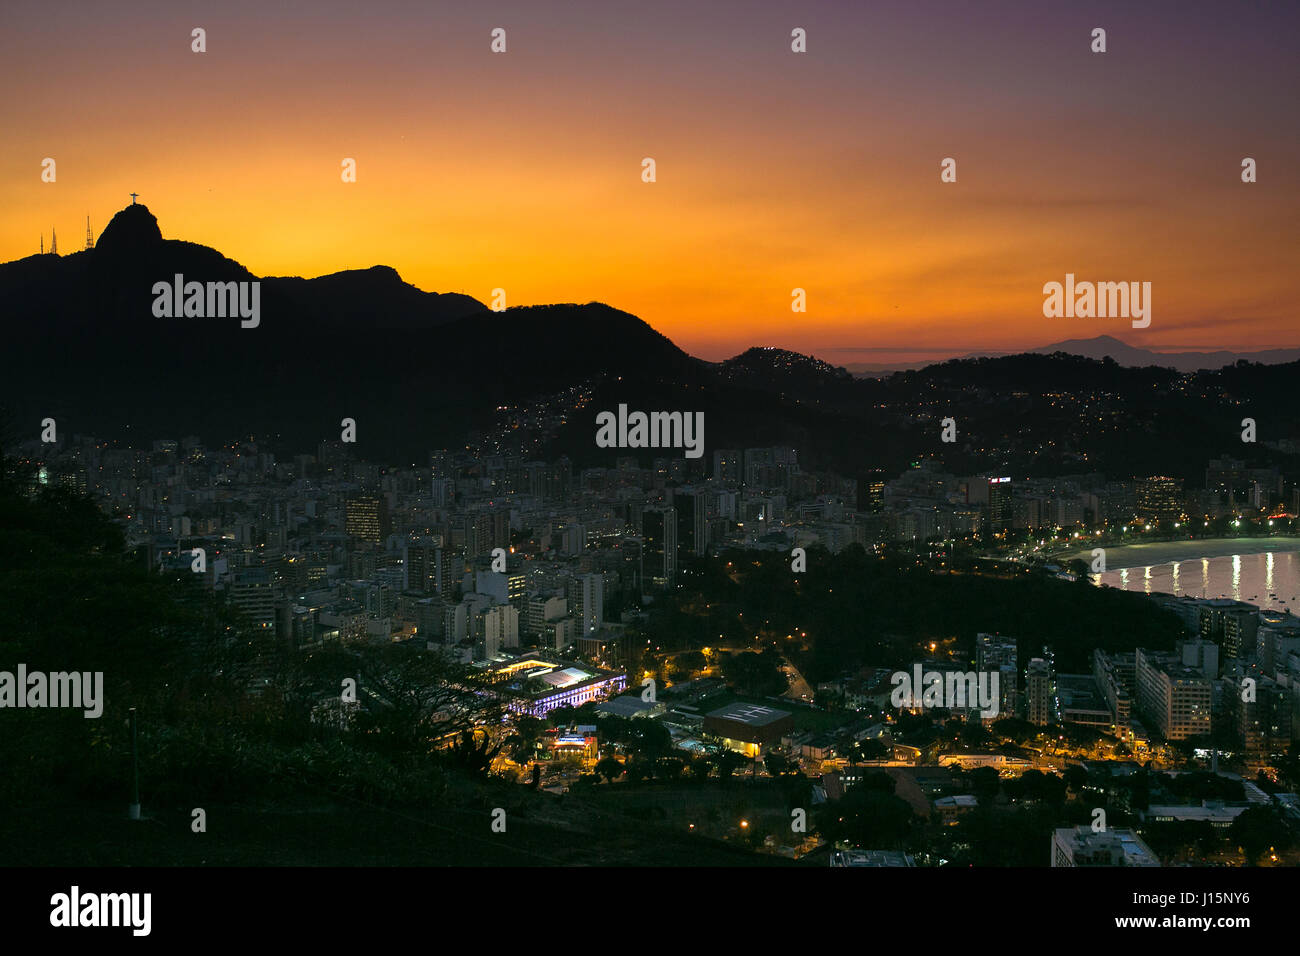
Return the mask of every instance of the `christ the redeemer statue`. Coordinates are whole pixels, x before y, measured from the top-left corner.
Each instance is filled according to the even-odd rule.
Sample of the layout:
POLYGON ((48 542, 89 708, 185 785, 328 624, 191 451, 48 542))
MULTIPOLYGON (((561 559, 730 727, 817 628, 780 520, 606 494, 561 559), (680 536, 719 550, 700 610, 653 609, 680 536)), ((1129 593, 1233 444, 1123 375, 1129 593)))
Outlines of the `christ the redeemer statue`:
POLYGON ((130 194, 132 198, 132 205, 136 205, 136 198, 138 194, 134 192, 130 194))

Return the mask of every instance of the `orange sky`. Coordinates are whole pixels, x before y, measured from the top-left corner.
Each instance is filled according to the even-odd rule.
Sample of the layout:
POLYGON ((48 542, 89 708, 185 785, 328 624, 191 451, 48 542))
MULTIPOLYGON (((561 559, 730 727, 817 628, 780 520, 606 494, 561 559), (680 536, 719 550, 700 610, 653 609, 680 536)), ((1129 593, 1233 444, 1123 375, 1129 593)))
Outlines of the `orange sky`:
POLYGON ((55 225, 63 253, 83 247, 87 213, 97 234, 135 190, 158 218, 164 235, 211 245, 262 275, 312 275, 385 263, 423 290, 467 292, 485 302, 499 285, 511 304, 600 300, 640 316, 693 354, 719 359, 755 344, 789 347, 840 363, 888 360, 843 349, 951 350, 1023 348, 1108 333, 1145 347, 1250 349, 1299 345, 1297 69, 1268 38, 1295 21, 1257 24, 1260 45, 1231 16, 1192 6, 1178 20, 1137 19, 1121 7, 1024 19, 1008 30, 952 4, 886 6, 870 17, 823 3, 794 15, 779 5, 723 4, 703 15, 686 5, 576 4, 561 18, 509 3, 439 19, 422 5, 311 5, 265 15, 251 5, 74 5, 63 10, 18 2, 1 23, 0 261, 30 254, 55 225), (1153 324, 1143 331, 1115 319, 1044 319, 1042 285, 1069 272, 1081 279, 1151 281, 1153 324), (1110 24, 1110 52, 1090 54, 1087 34, 1098 16, 1110 24), (790 25, 809 29, 809 53, 789 53, 790 25), (507 27, 508 53, 490 54, 488 31, 507 27), (1241 157, 1259 160, 1259 183, 1240 183, 1241 157), (957 158, 958 183, 940 183, 939 160, 957 158), (208 53, 190 52, 190 28, 208 29, 208 53), (340 182, 342 157, 357 158, 358 183, 340 182), (794 286, 808 290, 808 314, 790 312, 794 286), (658 182, 641 183, 641 157, 657 159, 658 182), (43 157, 56 158, 58 182, 40 182, 43 157))

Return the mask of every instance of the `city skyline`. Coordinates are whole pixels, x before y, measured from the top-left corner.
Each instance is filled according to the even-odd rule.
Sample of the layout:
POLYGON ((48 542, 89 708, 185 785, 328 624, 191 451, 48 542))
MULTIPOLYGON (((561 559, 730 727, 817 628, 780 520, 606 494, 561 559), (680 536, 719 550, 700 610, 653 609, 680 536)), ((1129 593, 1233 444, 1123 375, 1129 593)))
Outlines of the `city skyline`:
MULTIPOLYGON (((28 869, 0 902, 8 926, 180 937, 209 916, 240 937, 286 926, 339 943, 348 930, 430 928, 405 867, 427 867, 430 905, 466 896, 451 867, 509 868, 513 886, 550 893, 538 867, 631 867, 684 901, 749 916, 756 901, 819 902, 809 871, 869 867, 892 899, 874 922, 913 948, 937 911, 970 925, 975 943, 1007 935, 986 916, 1016 898, 1010 936, 1139 928, 1247 929, 1276 920, 1300 856, 1300 271, 1295 268, 1300 201, 1300 5, 1271 4, 888 0, 421 3, 64 4, 15 0, 1 13, 0 332, 0 806, 0 863, 28 869), (313 913, 343 889, 360 920, 313 913), (761 868, 754 882, 716 868, 761 868)), ((485 896, 450 918, 502 920, 503 904, 485 896)))

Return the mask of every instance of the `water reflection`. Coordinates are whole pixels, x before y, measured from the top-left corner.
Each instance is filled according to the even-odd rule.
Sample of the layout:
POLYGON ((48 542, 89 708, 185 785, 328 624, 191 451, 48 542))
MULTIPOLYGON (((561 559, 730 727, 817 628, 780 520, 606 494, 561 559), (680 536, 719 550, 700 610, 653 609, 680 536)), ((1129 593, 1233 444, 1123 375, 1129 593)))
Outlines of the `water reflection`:
POLYGON ((1200 574, 1183 573, 1182 565, 1197 559, 1172 561, 1167 564, 1114 570, 1094 575, 1093 579, 1099 584, 1147 593, 1165 593, 1213 598, 1225 595, 1266 608, 1300 610, 1300 554, 1294 550, 1245 555, 1233 555, 1200 559, 1200 574))

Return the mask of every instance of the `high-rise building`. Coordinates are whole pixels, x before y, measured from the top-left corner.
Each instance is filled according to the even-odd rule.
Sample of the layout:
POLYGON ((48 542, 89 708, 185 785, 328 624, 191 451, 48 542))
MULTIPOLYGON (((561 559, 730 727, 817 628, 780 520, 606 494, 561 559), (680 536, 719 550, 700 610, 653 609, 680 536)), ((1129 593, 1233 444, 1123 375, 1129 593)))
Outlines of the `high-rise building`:
POLYGON ((1212 682, 1198 671, 1183 664, 1176 655, 1154 653, 1138 648, 1136 652, 1136 672, 1139 707, 1145 715, 1154 721, 1159 732, 1168 740, 1181 740, 1209 735, 1211 728, 1212 682))
POLYGON ((404 552, 405 587, 409 590, 425 593, 435 593, 445 597, 451 595, 460 576, 456 563, 456 555, 449 549, 421 543, 407 545, 404 552))
POLYGON ((997 672, 999 676, 999 714, 1003 716, 1013 716, 1017 713, 1019 701, 1018 686, 1018 644, 1016 639, 980 632, 976 637, 976 672, 997 672))
POLYGON ((517 609, 509 605, 493 605, 481 611, 482 623, 484 658, 489 660, 497 656, 503 648, 516 648, 520 646, 519 635, 519 614, 517 609))
POLYGON ((1182 489, 1182 480, 1161 476, 1155 476, 1144 479, 1138 483, 1137 498, 1137 507, 1139 516, 1148 522, 1167 521, 1177 521, 1183 514, 1182 489))
MULTIPOLYGON (((622 539, 619 549, 622 559, 618 569, 621 594, 637 600, 644 592, 642 585, 642 556, 643 542, 640 537, 628 536, 622 539)), ((640 529, 641 523, 638 516, 637 528, 640 529)))
POLYGON ((229 588, 229 600, 258 629, 268 629, 274 626, 276 614, 276 590, 268 570, 264 568, 248 568, 235 573, 229 588))
POLYGON ((1133 737, 1132 722, 1132 688, 1134 679, 1124 659, 1117 655, 1109 655, 1100 648, 1094 650, 1093 661, 1093 675, 1110 708, 1115 734, 1121 740, 1128 741, 1133 737))
POLYGON ((489 595, 496 603, 503 604, 508 603, 518 607, 526 595, 527 587, 527 577, 522 567, 509 568, 504 572, 496 572, 489 570, 475 569, 474 588, 476 592, 489 595))
POLYGON ((450 645, 466 638, 469 632, 468 609, 465 603, 445 604, 443 610, 443 643, 450 645))
POLYGON ((729 484, 738 484, 742 478, 741 453, 738 449, 715 449, 713 453, 713 478, 720 483, 729 484))
POLYGON ((1256 753, 1285 749, 1291 742, 1292 702, 1292 690, 1265 676, 1255 676, 1256 685, 1252 694, 1238 692, 1231 695, 1234 729, 1245 750, 1256 753))
POLYGON ((1245 461, 1228 458, 1211 460, 1206 470, 1205 487, 1214 503, 1227 509, 1226 513, 1232 513, 1242 508, 1257 508, 1281 501, 1284 489, 1282 471, 1276 466, 1261 468, 1249 468, 1245 461))
POLYGON ((444 616, 445 606, 440 597, 430 597, 417 600, 414 606, 414 615, 417 635, 430 644, 440 644, 443 638, 444 616))
POLYGON ((857 492, 856 511, 864 513, 878 513, 883 509, 886 480, 884 472, 878 469, 873 469, 862 474, 859 478, 857 484, 857 492))
POLYGON ((554 537, 557 549, 567 555, 578 555, 585 551, 587 542, 586 528, 580 523, 575 521, 568 521, 559 529, 554 537))
POLYGON ((521 627, 523 632, 531 636, 541 636, 547 631, 547 625, 565 618, 568 613, 568 605, 566 599, 558 594, 538 594, 529 597, 523 604, 523 610, 521 618, 521 627))
POLYGON ((359 496, 346 500, 346 534, 366 543, 380 545, 389 532, 389 525, 387 504, 384 498, 379 496, 359 496))
POLYGON ((675 508, 670 507, 645 510, 642 514, 642 585, 644 589, 666 590, 675 583, 677 548, 677 521, 675 508))
POLYGON ((573 618, 566 618, 546 622, 539 638, 539 646, 549 650, 560 651, 565 649, 575 641, 576 636, 573 618))
POLYGON ((1006 531, 1012 527, 1013 519, 1012 481, 1010 477, 996 477, 988 479, 989 525, 991 531, 998 532, 1006 531))
POLYGON ((569 600, 578 623, 579 636, 589 635, 599 630, 603 624, 604 582, 603 575, 596 573, 586 573, 569 578, 568 587, 569 600))
POLYGON ((1285 668, 1290 654, 1300 654, 1300 618, 1285 612, 1263 610, 1258 614, 1259 624, 1256 636, 1256 648, 1255 657, 1264 674, 1273 674, 1277 669, 1285 668))
POLYGON ((1050 664, 1042 658, 1035 658, 1029 662, 1026 671, 1026 686, 1027 718, 1029 722, 1039 725, 1046 725, 1054 722, 1055 712, 1055 700, 1054 677, 1050 664))
POLYGON ((994 670, 1004 664, 1017 665, 1018 641, 1014 638, 980 632, 976 637, 976 667, 977 671, 994 670))
POLYGON ((680 489, 673 495, 673 506, 676 512, 677 532, 678 565, 685 556, 706 554, 708 547, 708 524, 706 510, 706 495, 698 489, 680 489))
POLYGON ((1201 638, 1220 645, 1222 662, 1253 655, 1256 647, 1259 624, 1259 607, 1248 603, 1231 599, 1204 599, 1198 602, 1199 619, 1198 624, 1201 638))
POLYGON ((463 535, 467 554, 472 558, 490 554, 493 549, 498 548, 508 549, 510 545, 509 513, 503 509, 493 509, 468 513, 462 516, 460 531, 463 535))

